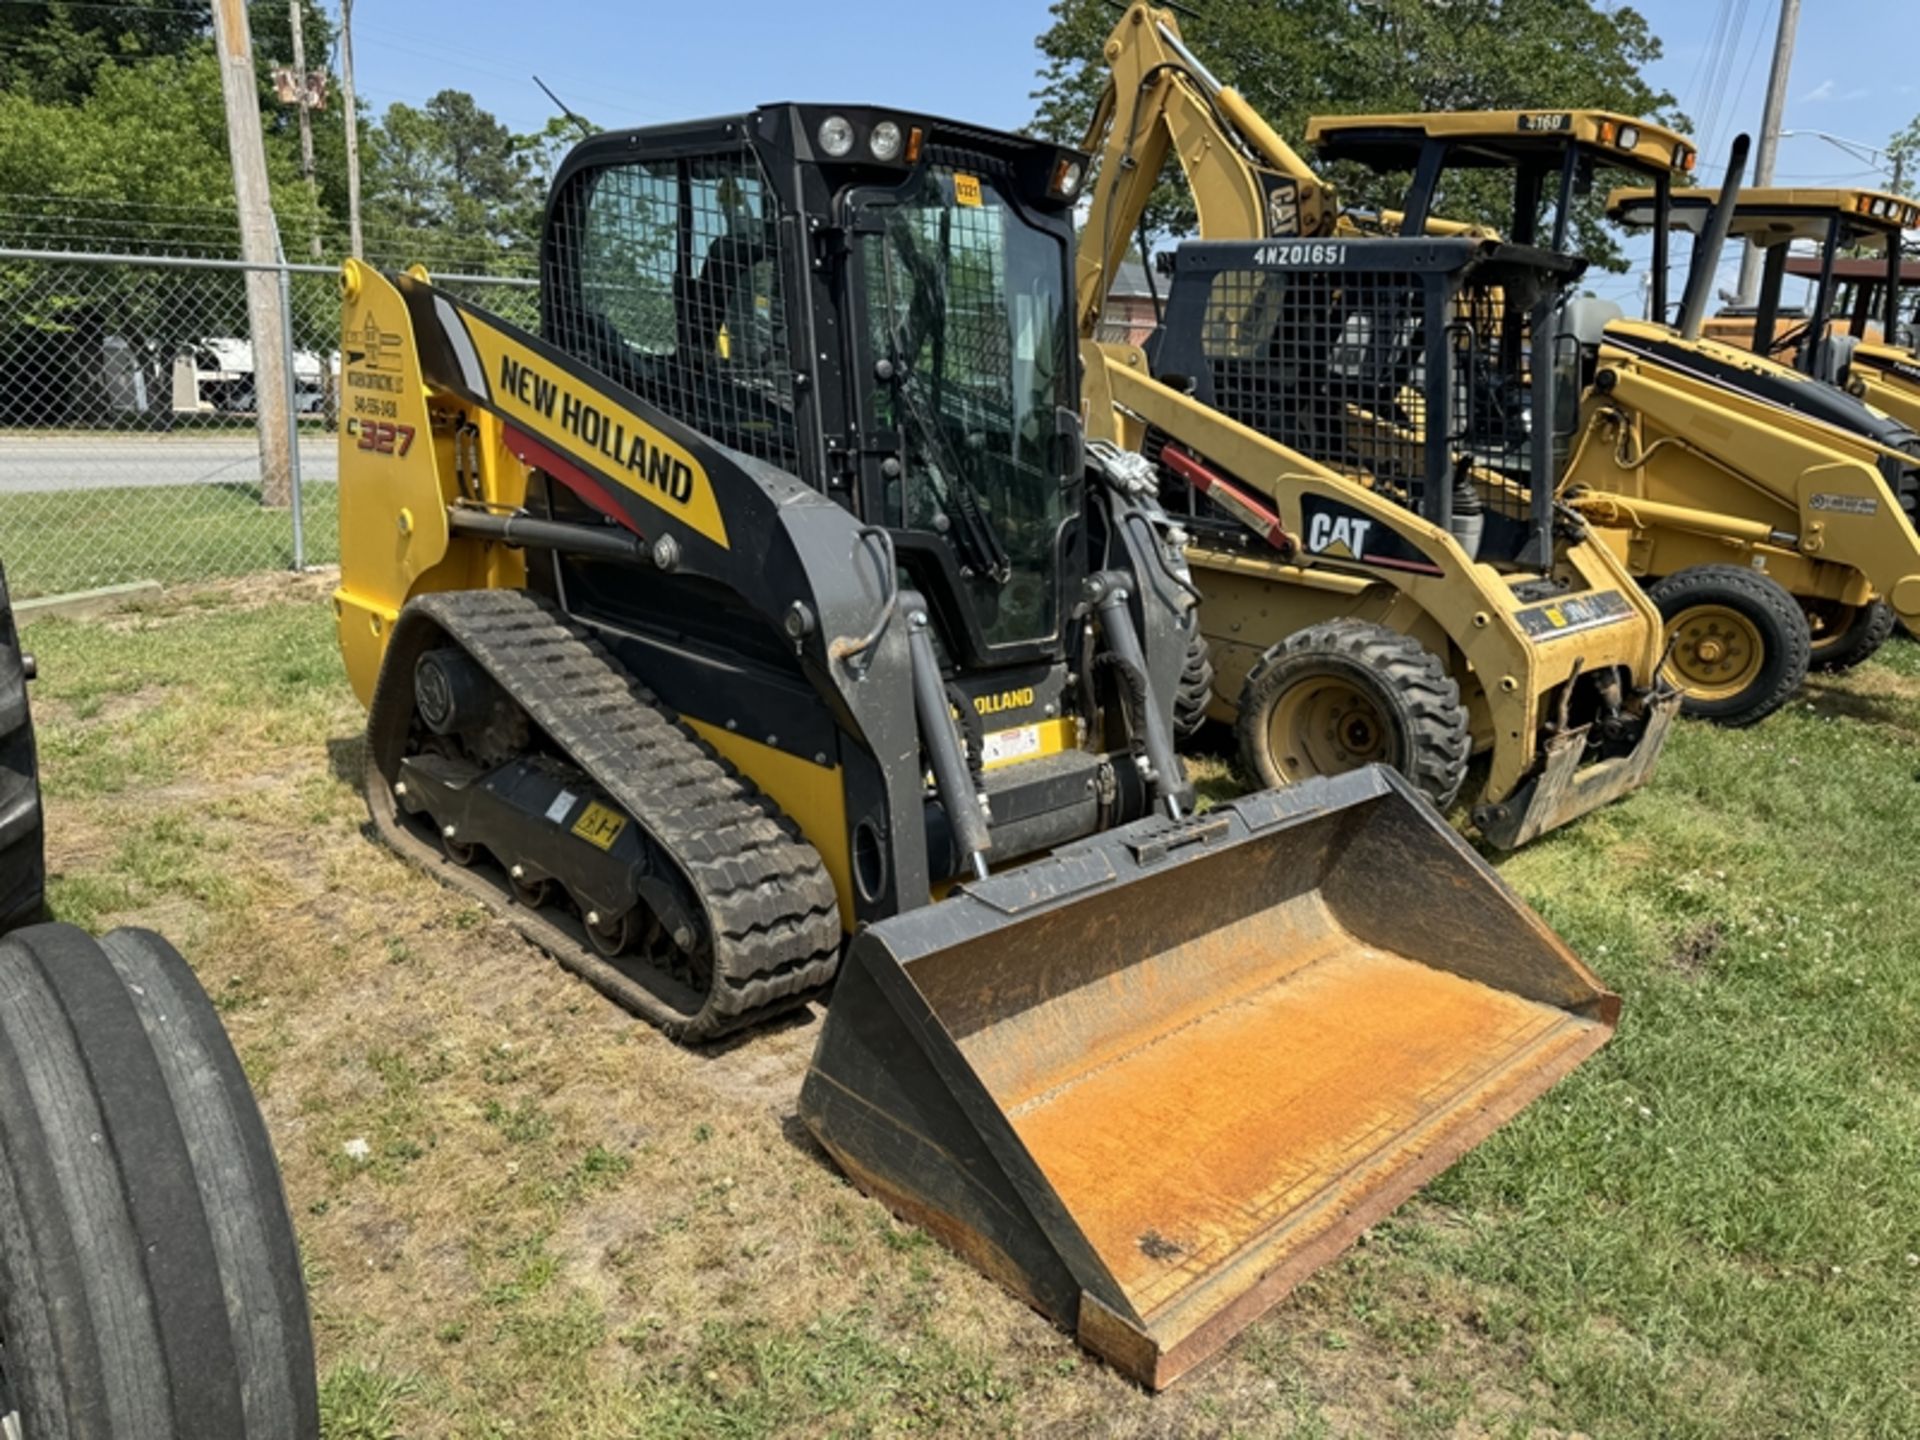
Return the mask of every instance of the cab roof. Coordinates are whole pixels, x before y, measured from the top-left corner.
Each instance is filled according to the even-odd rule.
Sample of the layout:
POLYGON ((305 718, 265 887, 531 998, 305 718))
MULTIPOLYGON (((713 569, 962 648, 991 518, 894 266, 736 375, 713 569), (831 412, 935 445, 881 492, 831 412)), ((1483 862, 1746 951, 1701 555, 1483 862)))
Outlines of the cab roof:
POLYGON ((1653 122, 1601 110, 1537 110, 1443 112, 1311 118, 1305 138, 1327 160, 1353 160, 1378 170, 1411 170, 1428 142, 1440 141, 1449 147, 1448 165, 1459 168, 1513 168, 1557 157, 1569 144, 1603 157, 1607 164, 1651 175, 1691 172, 1697 162, 1697 149, 1685 135, 1653 122))
MULTIPOLYGON (((1832 220, 1843 220, 1842 244, 1850 244, 1866 238, 1897 236, 1904 230, 1920 226, 1920 201, 1884 192, 1855 188, 1804 188, 1754 187, 1741 190, 1729 234, 1764 246, 1799 240, 1825 244, 1832 220)), ((1609 194, 1606 206, 1608 218, 1621 225, 1644 227, 1654 222, 1655 192, 1648 187, 1622 187, 1609 194)), ((1671 195, 1671 228, 1700 233, 1720 192, 1715 188, 1675 189, 1671 195)))

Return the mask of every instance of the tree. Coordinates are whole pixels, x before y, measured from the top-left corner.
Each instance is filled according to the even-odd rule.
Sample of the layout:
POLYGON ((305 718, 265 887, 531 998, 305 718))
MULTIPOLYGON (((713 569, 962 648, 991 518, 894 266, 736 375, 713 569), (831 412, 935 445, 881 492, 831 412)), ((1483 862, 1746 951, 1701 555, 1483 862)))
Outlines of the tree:
POLYGON ((536 242, 545 199, 548 145, 554 127, 537 135, 517 135, 463 91, 442 90, 419 109, 399 102, 391 106, 369 137, 369 191, 379 202, 369 206, 381 248, 426 246, 472 259, 463 262, 483 265, 507 255, 529 253, 536 242))
POLYGON ((1902 130, 1891 136, 1886 148, 1886 155, 1892 167, 1892 187, 1897 193, 1908 194, 1915 188, 1920 188, 1920 117, 1916 117, 1902 130))
POLYGON ((17 0, 0 8, 0 93, 22 95, 42 103, 79 102, 91 93, 102 67, 132 64, 157 57, 178 57, 204 41, 210 30, 211 10, 197 11, 174 0, 118 0, 111 4, 89 4, 71 0, 17 0))
MULTIPOLYGON (((1581 0, 1213 0, 1201 15, 1180 20, 1184 39, 1221 79, 1241 90, 1283 136, 1297 140, 1311 114, 1534 108, 1601 108, 1684 126, 1672 95, 1646 85, 1641 71, 1662 53, 1659 41, 1637 10, 1581 0)), ((1104 0, 1053 0, 1053 23, 1036 42, 1044 56, 1034 127, 1052 139, 1080 142, 1108 76, 1100 52, 1117 14, 1104 0)), ((1347 203, 1391 206, 1399 199, 1406 177, 1379 177, 1346 168, 1329 174, 1347 203)), ((1491 188, 1462 181, 1447 196, 1446 214, 1501 225, 1509 219, 1491 188)), ((1183 187, 1163 188, 1149 221, 1153 229, 1172 234, 1188 233, 1196 221, 1183 187)), ((1581 244, 1621 269, 1618 252, 1599 227, 1596 202, 1582 218, 1581 244)))

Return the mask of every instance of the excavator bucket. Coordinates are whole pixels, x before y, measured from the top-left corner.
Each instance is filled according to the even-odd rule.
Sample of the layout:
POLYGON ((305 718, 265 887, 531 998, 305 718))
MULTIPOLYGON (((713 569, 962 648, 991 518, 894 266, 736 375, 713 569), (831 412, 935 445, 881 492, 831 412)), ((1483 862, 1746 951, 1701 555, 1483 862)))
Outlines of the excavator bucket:
POLYGON ((1377 767, 1239 800, 1189 821, 1149 820, 1094 838, 866 929, 851 942, 801 1097, 810 1131, 860 1187, 934 1234, 1137 1381, 1159 1390, 1194 1366, 1607 1040, 1619 1001, 1398 776, 1377 767))

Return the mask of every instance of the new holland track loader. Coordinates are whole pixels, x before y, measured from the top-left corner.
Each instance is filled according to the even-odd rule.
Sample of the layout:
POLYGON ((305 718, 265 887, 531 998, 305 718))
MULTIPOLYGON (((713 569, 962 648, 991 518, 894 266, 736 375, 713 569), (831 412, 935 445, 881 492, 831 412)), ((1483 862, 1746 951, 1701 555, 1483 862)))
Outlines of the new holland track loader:
MULTIPOLYGON (((1590 298, 1571 308, 1550 342, 1582 393, 1579 420, 1559 443, 1560 500, 1642 580, 1667 623, 1668 673, 1686 694, 1685 711, 1731 725, 1751 724, 1787 702, 1814 661, 1814 623, 1820 624, 1819 662, 1833 669, 1859 660, 1874 642, 1876 597, 1902 617, 1920 618, 1920 543, 1897 497, 1911 482, 1911 456, 1880 433, 1885 417, 1782 364, 1702 337, 1705 307, 1734 210, 1719 205, 1696 242, 1677 322, 1627 320, 1617 306, 1590 298)), ((1698 154, 1684 137, 1648 121, 1584 111, 1315 118, 1307 132, 1319 155, 1413 176, 1403 207, 1403 228, 1412 235, 1440 203, 1448 178, 1464 168, 1512 173, 1515 239, 1534 236, 1543 196, 1554 199, 1553 251, 1571 245, 1570 211, 1601 171, 1625 172, 1651 187, 1653 315, 1668 314, 1668 218, 1676 177, 1690 174, 1698 154)), ((1737 139, 1723 192, 1736 205, 1748 143, 1737 139)))
POLYGON ((1172 15, 1134 3, 1105 46, 1112 75, 1084 147, 1099 154, 1095 195, 1079 241, 1079 317, 1092 433, 1144 451, 1160 469, 1162 501, 1185 520, 1214 677, 1210 714, 1235 724, 1244 767, 1270 785, 1382 762, 1396 767, 1444 809, 1461 792, 1473 754, 1488 762, 1471 818, 1492 844, 1511 848, 1635 789, 1651 777, 1679 696, 1659 683, 1661 619, 1614 556, 1554 506, 1556 370, 1531 364, 1528 334, 1555 324, 1581 262, 1437 223, 1423 239, 1369 238, 1339 212, 1328 189, 1236 92, 1214 80, 1184 46, 1172 15), (1105 297, 1169 157, 1178 159, 1197 206, 1202 241, 1180 245, 1160 326, 1145 351, 1100 340, 1105 297))
POLYGON ((1166 1385, 1606 1040, 1618 1003, 1397 777, 1375 769, 1194 813, 1169 724, 1192 623, 1192 582, 1142 461, 1081 437, 1071 284, 1072 213, 1086 157, 1037 140, 873 108, 780 104, 732 117, 592 138, 558 170, 543 231, 541 334, 520 332, 429 283, 349 263, 344 274, 341 645, 369 718, 368 800, 380 833, 403 854, 491 905, 563 963, 680 1040, 712 1039, 832 992, 799 1112, 845 1173, 1148 1385, 1166 1385))

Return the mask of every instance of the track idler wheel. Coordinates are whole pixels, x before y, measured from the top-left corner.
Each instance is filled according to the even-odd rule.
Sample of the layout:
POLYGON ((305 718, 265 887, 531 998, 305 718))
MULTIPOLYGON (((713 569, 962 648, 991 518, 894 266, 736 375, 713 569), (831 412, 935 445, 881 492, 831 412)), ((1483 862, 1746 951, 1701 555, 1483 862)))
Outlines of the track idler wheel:
POLYGON ((590 943, 599 955, 611 959, 627 953, 639 937, 642 926, 638 911, 631 909, 617 916, 606 916, 594 909, 583 909, 583 924, 590 943))
POLYGON ((462 868, 470 868, 479 857, 480 847, 476 844, 465 843, 456 839, 454 827, 450 825, 441 826, 440 836, 442 848, 449 861, 462 868))
POLYGON ((537 910, 546 906, 552 900, 555 887, 551 879, 529 877, 522 866, 516 865, 509 871, 509 888, 516 902, 529 909, 537 910))

